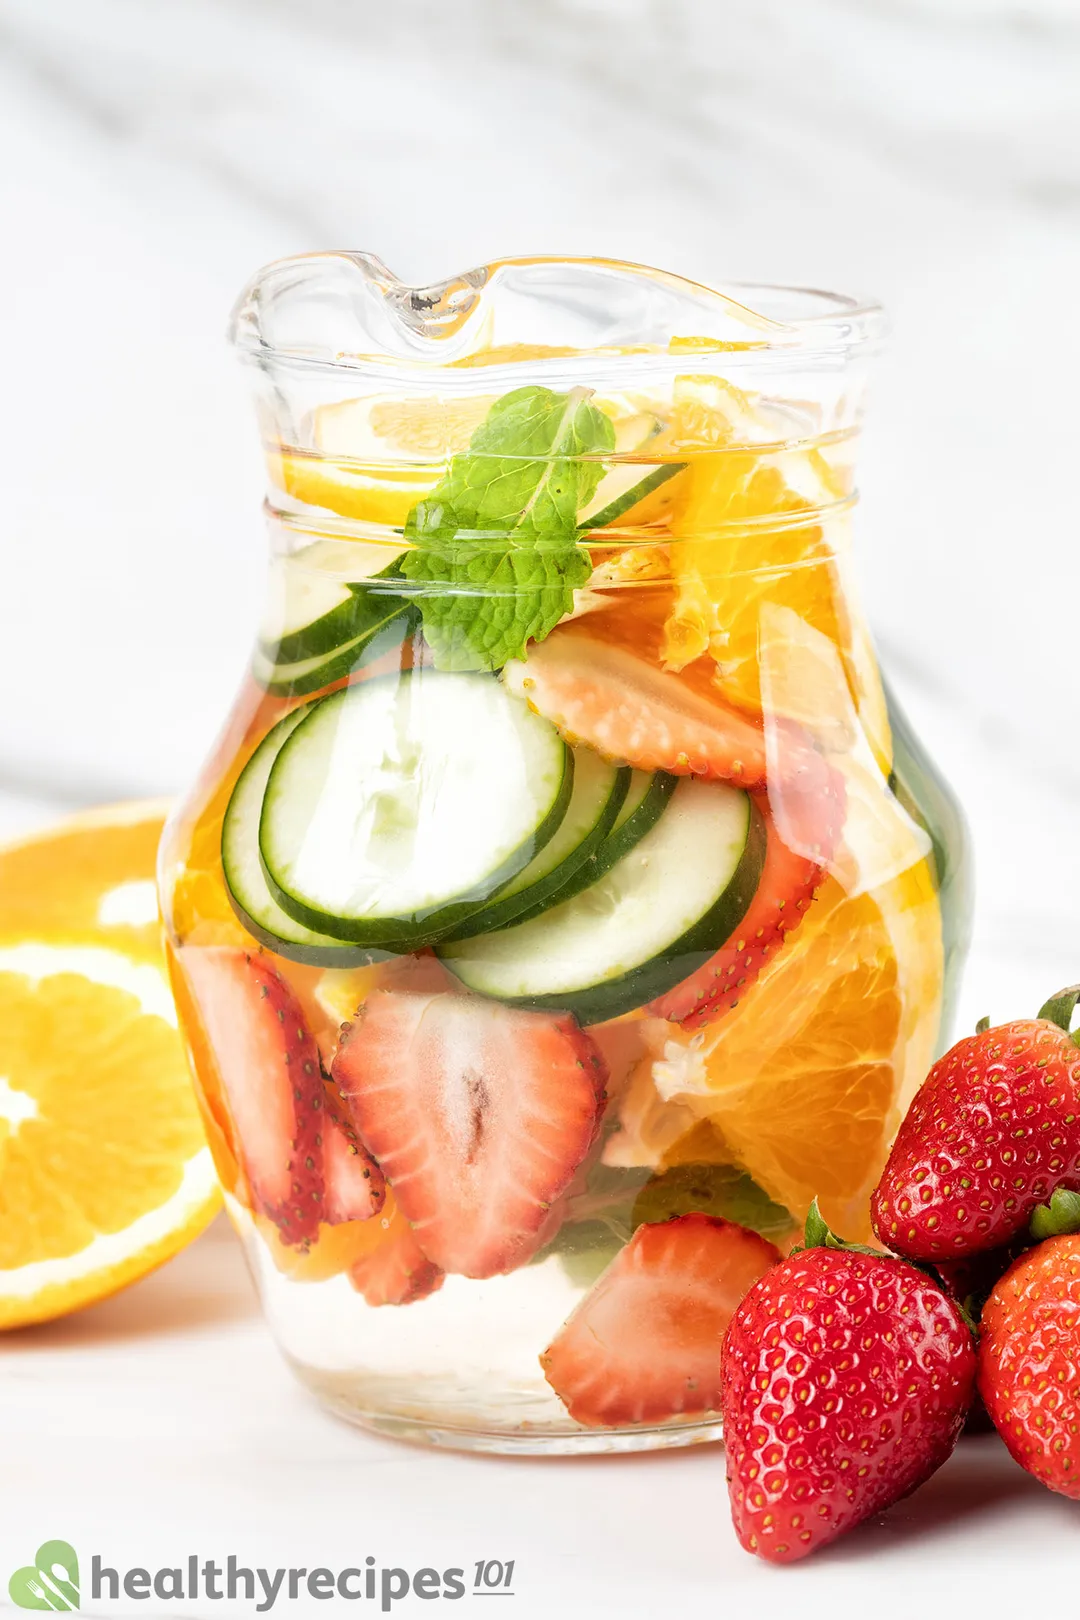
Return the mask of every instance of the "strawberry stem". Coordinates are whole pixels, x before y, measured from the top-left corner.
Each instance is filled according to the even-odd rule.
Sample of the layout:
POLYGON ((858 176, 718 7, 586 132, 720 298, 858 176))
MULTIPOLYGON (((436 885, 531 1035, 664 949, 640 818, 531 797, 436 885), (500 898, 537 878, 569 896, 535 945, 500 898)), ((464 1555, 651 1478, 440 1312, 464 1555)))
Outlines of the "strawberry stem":
POLYGON ((982 1034, 987 1032, 991 1026, 991 1022, 989 1016, 984 1016, 977 1021, 975 1028, 976 1034, 982 1034))
POLYGON ((1080 1233, 1080 1193, 1059 1187, 1054 1192, 1048 1205, 1039 1205, 1033 1213, 1030 1224, 1030 1232, 1033 1239, 1040 1242, 1052 1237, 1080 1233))
POLYGON ((813 1248, 822 1247, 883 1257, 883 1251, 863 1245, 848 1242, 837 1236, 832 1232, 820 1211, 816 1196, 810 1206, 805 1223, 803 1244, 792 1250, 792 1253, 800 1253, 813 1248))
POLYGON ((1073 985, 1058 992, 1044 1003, 1038 1014, 1038 1018, 1052 1022, 1068 1034, 1074 1010, 1080 997, 1080 985, 1073 985))
MULTIPOLYGON (((792 1256, 819 1247, 868 1255, 885 1260, 900 1260, 906 1265, 925 1274, 931 1283, 949 1297, 974 1337, 978 1337, 978 1313, 972 1309, 972 1300, 960 1301, 954 1298, 945 1287, 936 1268, 927 1262, 907 1259, 873 1247, 849 1242, 838 1237, 832 1232, 820 1211, 816 1196, 808 1211, 804 1232, 804 1243, 791 1249, 792 1256)), ((1080 1213, 1080 1195, 1068 1195, 1075 1198, 1080 1213)))

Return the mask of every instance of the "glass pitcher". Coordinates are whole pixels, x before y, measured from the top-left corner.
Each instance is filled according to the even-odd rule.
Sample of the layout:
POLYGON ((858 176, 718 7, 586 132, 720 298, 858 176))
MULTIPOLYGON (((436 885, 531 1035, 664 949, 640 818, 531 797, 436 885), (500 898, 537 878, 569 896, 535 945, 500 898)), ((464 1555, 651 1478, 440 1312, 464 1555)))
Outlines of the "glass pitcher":
POLYGON ((270 590, 249 673, 202 777, 167 827, 159 871, 177 998, 216 1164, 275 1334, 301 1380, 337 1412, 385 1433, 482 1451, 588 1452, 673 1446, 718 1436, 718 1341, 741 1294, 793 1239, 814 1196, 838 1233, 868 1238, 867 1201, 901 1114, 945 1037, 969 920, 968 860, 959 810, 884 690, 851 572, 849 533, 864 373, 883 333, 880 311, 841 296, 766 286, 714 291, 653 269, 599 260, 508 259, 423 290, 402 285, 373 256, 335 252, 272 264, 241 295, 231 334, 253 382, 269 482, 270 590))

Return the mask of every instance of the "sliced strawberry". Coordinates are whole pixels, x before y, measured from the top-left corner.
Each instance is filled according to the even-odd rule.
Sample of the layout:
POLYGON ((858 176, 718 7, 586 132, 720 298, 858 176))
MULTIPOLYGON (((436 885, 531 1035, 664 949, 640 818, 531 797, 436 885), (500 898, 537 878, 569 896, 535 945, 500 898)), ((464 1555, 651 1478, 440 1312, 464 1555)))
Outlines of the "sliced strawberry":
POLYGON ((322 1220, 330 1224, 365 1220, 381 1211, 385 1200, 385 1181, 381 1170, 365 1149, 340 1098, 331 1085, 326 1086, 327 1127, 323 1135, 323 1171, 325 1184, 322 1220))
POLYGON ((355 1022, 346 1028, 333 1066, 333 1077, 365 1144, 377 1159, 423 1252, 442 1270, 480 1278, 508 1271, 527 1260, 543 1240, 553 1203, 561 1196, 594 1141, 605 1097, 606 1070, 598 1050, 570 1015, 521 1011, 471 997, 378 990, 369 995, 355 1022))
POLYGON ((825 873, 821 862, 833 853, 843 819, 843 786, 837 777, 831 791, 814 795, 818 833, 814 839, 810 796, 789 799, 785 804, 789 824, 798 819, 804 849, 813 843, 820 852, 821 861, 793 851, 780 835, 765 796, 755 796, 767 828, 766 858, 757 891, 735 935, 693 974, 651 1005, 650 1012, 693 1029, 735 1008, 789 933, 798 927, 825 873))
POLYGON ((608 758, 645 770, 724 779, 749 788, 762 786, 767 778, 765 731, 735 710, 700 694, 674 674, 667 673, 630 652, 569 627, 531 646, 526 659, 507 664, 503 677, 508 686, 556 726, 568 740, 586 742, 608 758))
POLYGON ((703 1214, 692 1213, 666 1222, 642 1225, 577 1307, 540 1359, 546 1378, 576 1421, 590 1427, 656 1422, 718 1410, 720 1402, 720 1344, 729 1321, 753 1283, 780 1259, 779 1251, 757 1233, 703 1214))
POLYGON ((378 1247, 353 1265, 349 1274, 352 1285, 372 1307, 411 1304, 437 1291, 445 1281, 445 1274, 423 1254, 407 1224, 399 1220, 378 1247))
POLYGON ((185 947, 179 952, 218 1066, 234 1127, 235 1143, 256 1206, 278 1227, 284 1244, 305 1245, 316 1239, 320 1222, 365 1218, 381 1207, 384 1185, 382 1174, 362 1149, 355 1132, 344 1134, 328 1096, 317 1047, 292 989, 267 955, 234 947, 185 947))

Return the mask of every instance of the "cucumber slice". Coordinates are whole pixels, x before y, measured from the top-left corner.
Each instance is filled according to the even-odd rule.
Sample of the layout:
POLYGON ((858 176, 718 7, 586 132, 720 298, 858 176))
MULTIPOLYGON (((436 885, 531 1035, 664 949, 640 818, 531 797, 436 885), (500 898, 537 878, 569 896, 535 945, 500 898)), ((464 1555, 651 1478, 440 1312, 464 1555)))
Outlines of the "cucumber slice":
POLYGON ((574 749, 573 791, 564 819, 551 839, 532 860, 492 901, 466 919, 453 935, 456 941, 503 927, 545 908, 556 897, 561 900, 569 884, 607 838, 625 797, 631 774, 630 768, 612 766, 590 748, 574 749))
POLYGON ((272 583, 271 592, 275 610, 272 617, 281 628, 276 638, 263 637, 259 644, 262 655, 275 664, 286 666, 320 656, 357 639, 376 623, 384 620, 389 607, 401 613, 405 604, 392 585, 378 583, 393 580, 394 562, 368 583, 353 584, 285 563, 272 583))
POLYGON ((646 1004, 697 969, 736 930, 758 886, 765 854, 765 826, 749 795, 729 785, 683 777, 653 829, 603 877, 571 899, 516 927, 441 949, 439 955, 458 978, 476 992, 525 1007, 571 1011, 583 1024, 603 1021, 646 1004))
MULTIPOLYGON (((579 515, 579 526, 590 530, 610 525, 623 516, 646 495, 683 469, 683 463, 667 463, 649 466, 638 463, 615 462, 605 472, 592 499, 579 515)), ((615 454, 625 456, 642 452, 659 432, 661 425, 657 418, 646 413, 621 420, 616 425, 615 454)))
POLYGON ((279 697, 305 696, 318 691, 372 662, 403 643, 419 626, 419 612, 401 597, 382 595, 373 601, 365 600, 358 606, 354 603, 348 608, 360 630, 344 643, 332 645, 327 651, 292 661, 282 661, 268 657, 262 649, 256 649, 252 664, 254 678, 269 694, 279 697))
POLYGON ((610 831, 554 894, 528 906, 513 919, 516 925, 542 914, 550 905, 562 903, 597 881, 645 835, 663 812, 679 779, 664 773, 630 772, 630 788, 610 831), (635 802, 630 803, 632 791, 635 802))
POLYGON ((644 475, 640 465, 622 464, 612 469, 601 482, 600 493, 610 497, 602 508, 593 512, 586 510, 579 519, 580 526, 590 531, 613 525, 649 494, 685 468, 686 463, 666 463, 651 467, 644 475))
POLYGON ((286 958, 316 966, 348 968, 368 963, 382 953, 346 944, 302 926, 278 906, 268 887, 260 858, 258 838, 260 814, 267 781, 281 746, 306 717, 312 705, 305 705, 288 714, 269 732, 246 765, 235 786, 225 814, 222 833, 222 865, 230 900, 241 922, 258 942, 286 958))
POLYGON ((349 638, 336 632, 327 639, 316 627, 333 624, 342 618, 342 610, 351 609, 354 597, 347 583, 294 565, 294 559, 278 559, 272 567, 259 644, 268 654, 285 662, 312 655, 349 638))
POLYGON ((652 828, 665 810, 681 778, 663 772, 651 773, 633 770, 627 794, 610 834, 598 852, 594 867, 595 876, 599 877, 632 849, 652 828))
POLYGON ((572 789, 574 756, 555 728, 493 678, 420 669, 354 684, 320 700, 282 746, 270 773, 261 815, 260 850, 271 893, 285 911, 306 926, 353 943, 411 949, 443 937, 509 883, 551 839, 566 813, 572 789))

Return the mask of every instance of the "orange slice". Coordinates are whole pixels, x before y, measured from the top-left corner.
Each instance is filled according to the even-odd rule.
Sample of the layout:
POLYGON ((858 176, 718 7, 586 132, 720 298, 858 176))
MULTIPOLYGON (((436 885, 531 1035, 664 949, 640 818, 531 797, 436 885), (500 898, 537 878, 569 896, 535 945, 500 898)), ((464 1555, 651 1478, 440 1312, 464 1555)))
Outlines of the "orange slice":
POLYGON ((165 970, 154 898, 154 859, 163 821, 160 805, 124 806, 79 817, 0 852, 0 1328, 46 1320, 105 1297, 168 1259, 205 1227, 220 1206, 220 1192, 195 1101, 165 970))
POLYGON ((632 1140, 617 1133, 606 1156, 611 1162, 674 1162, 697 1121, 708 1120, 728 1155, 801 1222, 816 1195, 829 1224, 849 1239, 868 1237, 868 1201, 901 1115, 932 1062, 940 1011, 941 947, 938 902, 926 862, 922 860, 876 891, 849 898, 834 879, 827 880, 804 921, 738 1008, 695 1036, 670 1025, 661 1060, 644 1065, 632 1082, 624 1108, 632 1140))
POLYGON ((827 636, 840 652, 860 720, 879 763, 888 769, 891 747, 884 697, 869 635, 860 617, 846 558, 846 519, 841 515, 823 519, 820 512, 850 495, 850 475, 842 460, 845 447, 786 446, 791 424, 772 420, 760 404, 720 378, 687 376, 676 379, 670 422, 664 440, 673 454, 681 445, 694 450, 684 474, 671 481, 671 557, 675 599, 665 630, 664 659, 676 671, 708 652, 716 661, 716 684, 727 699, 755 713, 762 710, 760 668, 767 610, 777 606, 797 615, 809 628, 827 636))
MULTIPOLYGON (((844 776, 847 813, 841 841, 826 880, 803 920, 737 1006, 695 1035, 654 1019, 643 1028, 650 1054, 638 1067, 620 1104, 620 1126, 604 1147, 607 1163, 666 1165, 683 1160, 706 1122, 713 1153, 740 1165, 800 1221, 815 1195, 834 1229, 851 1239, 869 1236, 868 1201, 899 1120, 933 1060, 940 1019, 943 964, 940 906, 931 869, 929 839, 894 799, 860 729, 836 648, 825 636, 807 629, 798 637, 788 625, 780 655, 763 666, 767 690, 813 691, 822 701, 820 718, 806 720, 831 767, 844 776)), ((780 825, 785 811, 781 793, 773 809, 780 825)))
POLYGON ((40 834, 0 849, 0 940, 60 939, 105 945, 131 956, 160 961, 161 939, 155 877, 157 850, 168 805, 163 801, 140 801, 77 813, 40 834))
POLYGON ((402 528, 412 507, 436 484, 450 456, 464 450, 493 402, 491 395, 468 395, 455 400, 423 395, 401 399, 357 398, 317 408, 312 423, 313 448, 302 451, 280 445, 267 451, 267 464, 272 482, 295 500, 356 521, 381 527, 402 528))

